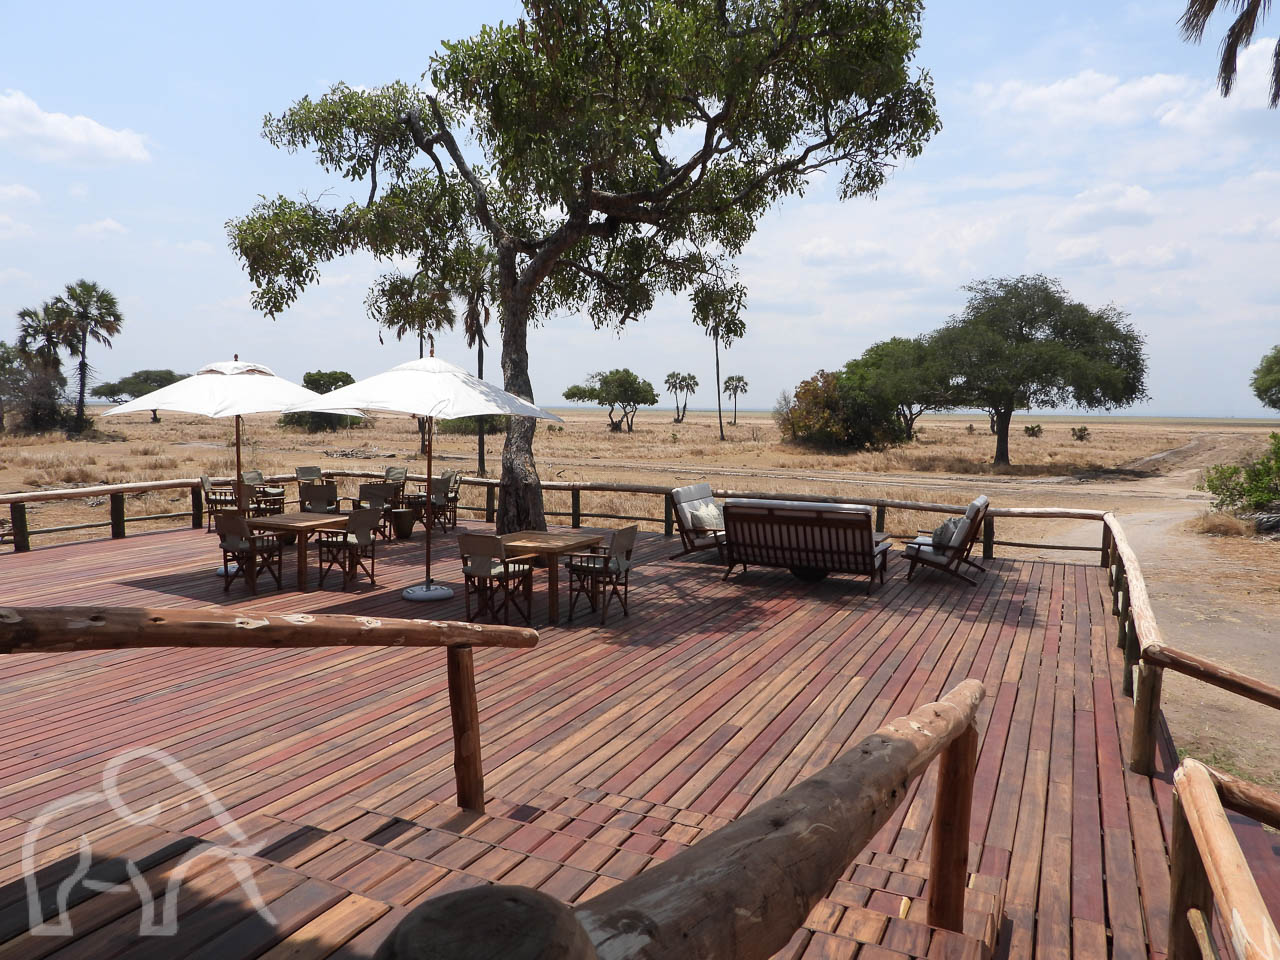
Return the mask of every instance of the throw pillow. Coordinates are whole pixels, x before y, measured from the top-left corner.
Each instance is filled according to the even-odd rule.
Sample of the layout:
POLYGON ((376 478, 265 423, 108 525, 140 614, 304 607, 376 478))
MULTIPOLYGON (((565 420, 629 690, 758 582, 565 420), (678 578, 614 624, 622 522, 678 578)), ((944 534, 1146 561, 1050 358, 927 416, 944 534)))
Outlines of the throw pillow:
POLYGON ((724 529, 723 513, 721 507, 713 501, 695 506, 690 512, 692 525, 695 530, 712 531, 719 531, 724 529))
POLYGON ((958 516, 946 519, 934 531, 932 535, 932 544, 934 548, 940 550, 950 546, 956 532, 967 522, 965 517, 958 516))

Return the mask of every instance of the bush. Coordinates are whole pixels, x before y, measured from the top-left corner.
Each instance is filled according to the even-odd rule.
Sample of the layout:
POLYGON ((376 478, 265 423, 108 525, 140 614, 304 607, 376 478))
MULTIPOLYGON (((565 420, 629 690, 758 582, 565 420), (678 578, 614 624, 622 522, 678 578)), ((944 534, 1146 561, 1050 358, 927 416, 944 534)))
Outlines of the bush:
MULTIPOLYGON (((279 425, 289 427, 300 427, 311 433, 344 429, 363 424, 362 418, 336 414, 313 412, 284 413, 279 419, 279 425)), ((303 376, 303 386, 317 393, 324 394, 338 388, 355 382, 351 375, 343 371, 310 371, 303 376)))
POLYGON ((1071 427, 1071 435, 1073 440, 1080 442, 1087 442, 1090 438, 1090 432, 1088 426, 1071 427))
POLYGON ((904 442, 907 438, 907 432, 892 401, 879 394, 869 392, 841 374, 819 371, 815 376, 799 385, 796 389, 790 414, 794 434, 799 441, 818 447, 861 450, 878 449, 904 442))
POLYGON ((483 421, 486 435, 506 433, 508 418, 503 415, 490 415, 466 417, 436 421, 436 429, 438 434, 447 435, 468 435, 475 436, 478 432, 481 420, 483 421))
POLYGON ((789 391, 783 390, 779 395, 775 403, 772 414, 779 431, 784 439, 797 440, 797 437, 793 415, 794 407, 794 399, 789 391))
POLYGON ((1034 425, 1028 425, 1024 426, 1024 433, 1027 437, 1036 438, 1042 437, 1043 429, 1039 423, 1034 425))
POLYGON ((1258 460, 1242 465, 1217 465, 1209 468, 1199 489, 1205 490, 1214 496, 1214 509, 1222 511, 1263 510, 1280 500, 1280 433, 1270 433, 1270 448, 1258 460))

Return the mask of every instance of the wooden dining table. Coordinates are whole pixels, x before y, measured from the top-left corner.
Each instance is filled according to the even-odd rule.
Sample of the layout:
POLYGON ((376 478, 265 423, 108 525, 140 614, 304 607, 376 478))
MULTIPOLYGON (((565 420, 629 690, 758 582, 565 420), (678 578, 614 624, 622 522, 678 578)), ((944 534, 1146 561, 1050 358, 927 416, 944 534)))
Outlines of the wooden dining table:
POLYGON ((297 584, 299 591, 306 592, 308 588, 308 573, 307 542, 316 531, 345 530, 348 519, 348 515, 304 512, 289 512, 278 514, 249 518, 246 523, 254 530, 296 535, 297 563, 297 584))
POLYGON ((548 572, 548 615, 553 625, 559 621, 559 556, 583 551, 603 543, 603 535, 574 532, 532 531, 520 531, 502 535, 501 539, 510 552, 539 556, 546 564, 548 572))

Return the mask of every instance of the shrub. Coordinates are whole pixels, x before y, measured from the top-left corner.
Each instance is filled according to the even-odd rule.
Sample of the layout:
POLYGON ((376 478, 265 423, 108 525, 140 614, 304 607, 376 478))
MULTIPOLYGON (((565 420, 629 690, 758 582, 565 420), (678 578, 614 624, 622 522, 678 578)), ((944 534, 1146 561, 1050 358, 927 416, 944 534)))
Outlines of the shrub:
POLYGON ((967 434, 972 435, 976 432, 975 428, 973 424, 968 424, 966 428, 967 434))
POLYGON ((1090 432, 1088 426, 1071 427, 1071 435, 1073 440, 1080 442, 1087 442, 1090 438, 1090 432))
POLYGON ((1029 425, 1024 426, 1024 434, 1028 437, 1037 438, 1041 437, 1043 433, 1043 427, 1039 424, 1029 425))
POLYGON ((506 432, 508 417, 501 415, 488 415, 457 418, 436 421, 436 429, 438 434, 445 435, 468 435, 473 436, 478 433, 480 422, 483 421, 486 436, 506 432))
MULTIPOLYGON (((335 414, 315 412, 284 413, 279 419, 279 425, 289 427, 301 427, 309 433, 314 433, 348 428, 359 425, 363 422, 361 418, 335 414)), ((355 382, 351 375, 343 371, 310 371, 303 376, 303 386, 317 393, 324 394, 338 388, 355 382)))
POLYGON ((1280 433, 1270 433, 1270 447, 1261 458, 1243 465, 1217 465, 1209 468, 1199 488, 1214 496, 1214 508, 1221 511, 1263 510, 1273 503, 1280 502, 1280 433))
POLYGON ((773 417, 784 440, 797 440, 797 437, 793 415, 794 407, 794 399, 789 391, 783 390, 779 395, 775 403, 772 413, 773 417))
POLYGON ((892 401, 880 394, 867 391, 847 376, 820 370, 816 375, 797 386, 791 411, 792 428, 798 440, 822 448, 881 449, 907 440, 906 430, 892 401))

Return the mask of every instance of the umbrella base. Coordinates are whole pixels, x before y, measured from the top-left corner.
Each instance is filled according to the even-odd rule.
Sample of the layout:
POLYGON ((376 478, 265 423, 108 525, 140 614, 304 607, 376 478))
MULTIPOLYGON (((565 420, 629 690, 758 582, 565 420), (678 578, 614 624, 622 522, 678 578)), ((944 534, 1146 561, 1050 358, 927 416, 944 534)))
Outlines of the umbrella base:
POLYGON ((223 577, 229 574, 234 576, 238 571, 238 565, 231 563, 229 572, 225 567, 220 566, 214 570, 215 576, 223 577))
POLYGON ((435 583, 424 583, 409 587, 402 591, 402 598, 409 601, 438 601, 452 598, 454 594, 453 588, 435 583))

